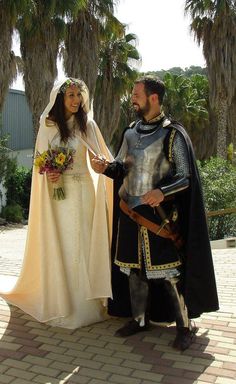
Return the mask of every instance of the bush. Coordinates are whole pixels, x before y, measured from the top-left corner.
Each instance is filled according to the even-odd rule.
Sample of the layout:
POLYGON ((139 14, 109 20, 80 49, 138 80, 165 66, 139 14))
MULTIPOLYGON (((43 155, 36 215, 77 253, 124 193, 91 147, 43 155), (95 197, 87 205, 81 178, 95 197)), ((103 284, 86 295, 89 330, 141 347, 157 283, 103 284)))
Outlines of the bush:
POLYGON ((18 204, 12 204, 5 206, 2 210, 1 216, 10 222, 18 223, 22 222, 23 218, 23 211, 22 207, 18 204))
POLYGON ((24 167, 17 167, 16 163, 12 165, 11 171, 8 174, 5 179, 4 185, 7 190, 6 199, 7 197, 7 206, 13 206, 17 205, 21 206, 23 212, 23 216, 26 220, 28 217, 29 207, 30 195, 31 183, 32 171, 24 167))
MULTIPOLYGON (((212 159, 202 162, 203 163, 198 162, 199 169, 202 182, 204 196, 206 209, 208 211, 213 211, 221 209, 232 208, 236 208, 235 199, 236 173, 236 167, 230 162, 221 158, 210 158, 212 159)), ((213 240, 219 239, 236 235, 236 214, 226 214, 226 215, 210 217, 208 219, 210 239, 213 240)))
MULTIPOLYGON (((12 152, 11 151, 7 146, 8 137, 3 135, 0 126, 0 183, 1 185, 4 181, 6 176, 10 171, 12 164, 15 163, 15 159, 11 159, 8 155, 12 152)), ((0 198, 2 197, 2 193, 0 189, 0 198)), ((1 121, 1 113, 0 115, 0 123, 1 121)))

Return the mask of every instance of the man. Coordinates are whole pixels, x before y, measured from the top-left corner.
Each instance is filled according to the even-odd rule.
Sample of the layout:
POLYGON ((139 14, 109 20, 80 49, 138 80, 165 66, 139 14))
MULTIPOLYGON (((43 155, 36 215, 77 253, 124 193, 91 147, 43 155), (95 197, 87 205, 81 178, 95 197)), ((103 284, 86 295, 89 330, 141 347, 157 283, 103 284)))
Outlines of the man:
POLYGON ((214 311, 218 309, 218 301, 212 259, 199 177, 190 139, 181 125, 168 119, 162 109, 162 105, 165 89, 163 82, 152 78, 143 78, 135 82, 131 100, 138 117, 133 126, 125 131, 122 144, 115 161, 111 163, 97 157, 94 161, 94 171, 103 173, 112 178, 122 180, 119 190, 120 206, 115 256, 115 272, 113 272, 113 289, 114 301, 110 305, 109 313, 113 315, 129 315, 129 310, 123 307, 128 305, 126 288, 122 288, 125 283, 120 271, 128 276, 132 319, 117 331, 117 335, 125 337, 147 329, 150 321, 176 321, 176 337, 172 346, 183 351, 192 344, 197 330, 189 320, 199 316, 204 312, 214 311))

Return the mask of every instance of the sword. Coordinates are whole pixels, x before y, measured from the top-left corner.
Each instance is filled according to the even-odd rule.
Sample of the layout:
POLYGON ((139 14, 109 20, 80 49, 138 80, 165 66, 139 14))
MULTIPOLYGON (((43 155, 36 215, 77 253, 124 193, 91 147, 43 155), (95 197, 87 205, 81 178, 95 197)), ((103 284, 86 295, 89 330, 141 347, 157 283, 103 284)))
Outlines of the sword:
POLYGON ((159 205, 155 207, 155 209, 158 214, 162 220, 161 228, 166 227, 166 228, 171 234, 171 228, 169 224, 169 220, 164 210, 161 206, 162 205, 159 205))

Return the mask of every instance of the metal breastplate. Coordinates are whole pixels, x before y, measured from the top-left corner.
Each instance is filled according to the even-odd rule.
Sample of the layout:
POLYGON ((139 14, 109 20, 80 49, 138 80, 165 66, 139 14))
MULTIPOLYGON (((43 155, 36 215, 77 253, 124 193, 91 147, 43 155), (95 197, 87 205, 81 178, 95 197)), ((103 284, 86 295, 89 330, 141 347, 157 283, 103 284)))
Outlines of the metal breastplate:
POLYGON ((142 133, 141 134, 137 132, 136 127, 127 131, 126 135, 127 145, 128 148, 125 156, 124 163, 126 170, 126 176, 124 177, 123 184, 119 192, 120 197, 126 201, 131 208, 140 204, 140 196, 153 189, 158 185, 159 181, 169 173, 170 169, 170 162, 166 159, 164 151, 164 140, 168 131, 161 126, 155 131, 150 134, 142 133))

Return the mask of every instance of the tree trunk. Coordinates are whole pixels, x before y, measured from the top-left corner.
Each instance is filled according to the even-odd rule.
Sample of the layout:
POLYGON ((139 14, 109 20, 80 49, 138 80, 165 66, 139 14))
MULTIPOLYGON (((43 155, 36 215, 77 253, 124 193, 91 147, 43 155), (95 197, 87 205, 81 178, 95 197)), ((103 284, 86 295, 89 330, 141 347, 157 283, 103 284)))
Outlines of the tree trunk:
POLYGON ((223 98, 220 98, 217 104, 216 112, 217 120, 217 156, 221 157, 225 159, 227 158, 227 114, 228 110, 227 103, 226 99, 222 97, 223 98))
POLYGON ((90 100, 92 100, 94 96, 98 72, 99 54, 99 46, 100 42, 99 37, 99 24, 95 17, 87 11, 81 11, 75 21, 68 25, 68 30, 67 37, 65 41, 65 47, 66 51, 64 55, 64 67, 66 74, 70 77, 80 78, 85 82, 88 87, 90 95, 90 100))
POLYGON ((1 44, 0 65, 0 80, 1 78, 0 85, 0 111, 2 110, 6 95, 13 79, 16 77, 16 66, 14 60, 14 55, 11 50, 12 38, 13 29, 11 25, 7 21, 4 16, 4 12, 0 11, 1 38, 0 39, 1 44))
POLYGON ((25 86, 25 93, 33 118, 34 135, 36 138, 39 126, 39 118, 49 101, 50 93, 57 75, 57 57, 59 41, 56 30, 50 22, 47 25, 43 26, 39 33, 40 33, 40 39, 35 35, 25 34, 20 31, 21 43, 21 52, 24 65, 24 74, 23 78, 25 86))

